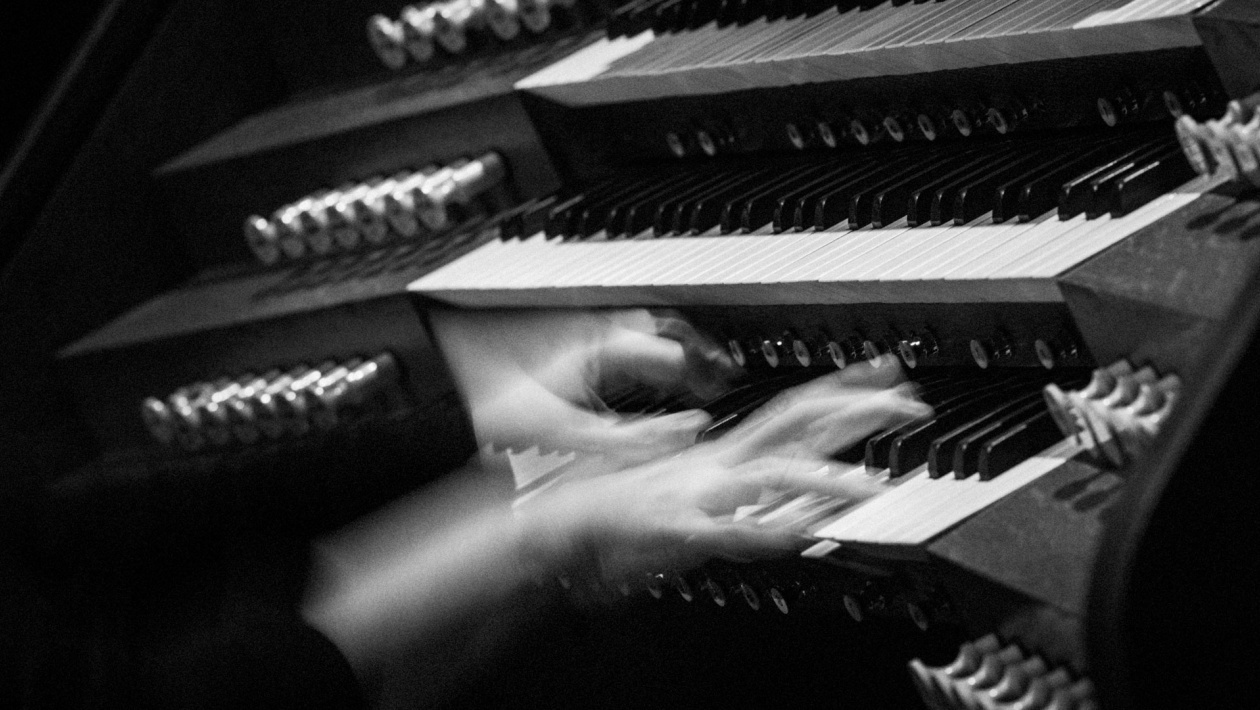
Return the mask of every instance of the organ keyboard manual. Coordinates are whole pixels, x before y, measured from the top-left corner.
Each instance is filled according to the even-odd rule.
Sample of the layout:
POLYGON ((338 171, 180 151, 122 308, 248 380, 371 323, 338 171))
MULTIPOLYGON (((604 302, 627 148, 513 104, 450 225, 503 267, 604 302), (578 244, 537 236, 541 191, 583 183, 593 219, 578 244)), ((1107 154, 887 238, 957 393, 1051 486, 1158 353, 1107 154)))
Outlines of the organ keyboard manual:
MULTIPOLYGON (((17 238, 0 283, 4 445, 12 460, 13 519, 30 515, 49 578, 77 580, 67 607, 95 621, 97 651, 136 641, 156 618, 202 624, 234 603, 295 604, 307 560, 293 549, 413 488, 411 460, 453 469, 471 453, 449 448, 469 427, 436 361, 426 310, 655 308, 679 314, 726 349, 742 374, 705 408, 714 422, 698 439, 718 440, 785 389, 849 367, 900 366, 935 415, 876 435, 838 455, 830 474, 879 488, 869 501, 767 496, 736 514, 751 522, 797 521, 806 531, 801 554, 761 563, 712 560, 693 570, 654 569, 612 582, 574 573, 538 582, 548 604, 539 632, 490 665, 469 668, 457 704, 492 707, 779 707, 819 702, 854 708, 1063 709, 1240 706, 1256 644, 1255 476, 1250 474, 1260 299, 1260 4, 1246 0, 361 0, 313 4, 287 0, 108 2, 0 176, 0 227, 17 238), (372 465, 294 477, 281 464, 315 452, 372 465), (205 540, 242 540, 234 563, 205 540), (196 573, 169 580, 159 570, 176 558, 196 573), (192 608, 170 600, 190 585, 205 590, 192 608)), ((483 464, 522 506, 537 492, 606 465, 571 451, 488 447, 483 464)), ((679 401, 631 387, 596 393, 607 410, 645 417, 687 408, 679 401)))

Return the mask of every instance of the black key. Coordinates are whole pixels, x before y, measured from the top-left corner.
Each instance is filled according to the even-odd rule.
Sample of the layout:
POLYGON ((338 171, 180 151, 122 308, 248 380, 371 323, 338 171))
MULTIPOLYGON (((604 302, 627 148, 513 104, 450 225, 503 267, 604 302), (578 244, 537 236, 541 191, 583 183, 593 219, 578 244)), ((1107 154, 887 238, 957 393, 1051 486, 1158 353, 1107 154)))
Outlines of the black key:
POLYGON ((1033 151, 1028 155, 1014 159, 1011 163, 958 188, 951 211, 955 225, 961 226, 981 216, 994 210, 995 194, 998 187, 1007 180, 1025 174, 1031 169, 1044 165, 1062 152, 1068 146, 1056 145, 1049 148, 1043 148, 1033 151))
POLYGON ((877 228, 881 228, 896 221, 906 215, 910 193, 944 174, 957 164, 953 156, 942 156, 933 160, 927 160, 920 170, 903 176, 893 184, 887 185, 874 194, 864 193, 855 196, 851 199, 849 224, 851 228, 857 228, 868 223, 877 228), (870 200, 868 205, 861 200, 870 200))
POLYGON ((684 19, 683 10, 687 0, 666 0, 652 9, 652 30, 658 34, 665 34, 681 30, 684 19))
POLYGON ((1063 439, 1063 435, 1048 411, 1042 411, 987 442, 983 447, 978 468, 981 480, 991 480, 1063 439))
POLYGON ((1009 175, 1008 170, 1012 164, 1026 165, 1029 161, 1029 156, 1025 154, 1029 147, 1008 145, 1005 150, 994 155, 992 160, 975 166, 972 170, 945 181, 934 193, 931 208, 931 223, 936 226, 953 220, 957 195, 966 187, 989 179, 994 175, 1009 175))
MULTIPOLYGON (((883 158, 856 165, 850 169, 846 167, 834 173, 831 179, 824 182, 815 189, 800 197, 792 208, 792 224, 796 231, 817 227, 818 211, 820 201, 826 199, 831 193, 859 186, 878 175, 887 168, 887 159, 883 158)), ((835 199, 838 206, 844 202, 838 195, 835 199)))
POLYGON ((1146 166, 1122 178, 1116 186, 1111 202, 1110 213, 1112 217, 1121 217, 1144 205, 1194 177, 1195 171, 1182 154, 1174 154, 1146 166))
POLYGON ((757 185, 728 201, 722 206, 720 225, 722 233, 729 234, 741 226, 745 204, 749 201, 774 190, 776 185, 792 181, 802 174, 810 172, 818 166, 812 164, 795 166, 778 175, 772 176, 769 182, 757 185))
POLYGON ((589 237, 605 227, 608 216, 613 209, 627 200, 632 199, 659 184, 659 180, 648 179, 631 181, 598 197, 588 201, 578 209, 578 214, 574 223, 573 234, 577 238, 589 237))
POLYGON ((1166 160, 1181 155, 1181 146, 1177 145, 1165 146, 1164 150, 1152 156, 1147 160, 1138 161, 1132 168, 1123 172, 1119 170, 1112 174, 1099 176, 1090 183, 1091 194, 1089 207, 1085 207, 1085 219, 1095 219, 1110 213, 1119 197, 1117 191, 1121 182, 1142 172, 1153 164, 1158 164, 1160 160, 1166 160))
POLYGON ((661 0, 633 0, 618 7, 610 14, 607 31, 607 37, 612 38, 635 35, 650 28, 650 22, 644 22, 640 15, 645 8, 658 2, 661 0))
MULTIPOLYGON (((1013 414, 978 429, 960 440, 954 449, 952 466, 955 478, 963 479, 979 473, 982 456, 986 445, 995 438, 1003 435, 1026 420, 1023 416, 1017 416, 1013 414)), ((1030 417, 1039 415, 1043 413, 1050 416, 1044 406, 1030 406, 1030 411, 1021 413, 1030 417)), ((1062 431, 1055 425, 1056 432, 1059 439, 1063 437, 1062 431)), ((1045 449, 1049 443, 1037 450, 1045 449)))
POLYGON ((1001 158, 1004 152, 993 154, 970 154, 963 157, 956 169, 932 183, 912 192, 907 202, 907 215, 908 224, 913 227, 933 221, 933 208, 937 192, 954 181, 964 179, 981 168, 992 165, 993 161, 1001 158))
POLYGON ((774 173, 769 170, 764 170, 738 178, 722 186, 712 194, 705 196, 688 206, 681 208, 678 214, 679 219, 675 224, 675 232, 688 231, 694 235, 706 232, 720 225, 725 207, 732 200, 770 179, 774 173))
POLYGON ((575 209, 587 198, 585 194, 579 194, 553 206, 548 212, 548 216, 545 223, 544 231, 548 237, 565 237, 573 233, 572 226, 575 215, 575 209))
POLYGON ((930 445, 927 459, 929 474, 932 478, 939 478, 953 471, 953 457, 955 446, 966 437, 981 430, 1004 421, 1011 416, 1028 416, 1036 411, 1037 406, 1043 406, 1040 391, 1020 397, 938 436, 930 445))
POLYGON ((1061 220, 1066 220, 1084 212, 1089 205, 1092 194, 1091 184, 1094 179, 1128 168, 1159 150, 1161 146, 1146 143, 1127 152, 1069 180, 1061 186, 1058 197, 1059 216, 1061 220))
POLYGON ((581 218, 585 210, 590 206, 606 199, 611 195, 620 193, 633 187, 639 180, 638 173, 622 175, 598 183, 582 191, 578 201, 566 200, 557 206, 548 220, 547 236, 560 236, 569 239, 577 237, 581 218))
POLYGON ((718 27, 726 27, 737 22, 741 8, 743 4, 743 0, 722 0, 719 7, 716 19, 718 27))
POLYGON ((1040 394, 1041 382, 1021 382, 983 394, 966 398, 952 406, 939 410, 933 418, 925 422, 920 422, 902 433, 893 443, 890 449, 888 466, 893 477, 901 476, 926 463, 930 447, 936 438, 981 415, 1029 396, 1040 394))
POLYGON ((828 161, 828 171, 815 176, 808 184, 802 185, 779 197, 775 206, 772 225, 776 233, 784 231, 794 226, 794 218, 799 202, 808 195, 815 194, 821 188, 834 183, 840 177, 852 174, 855 170, 875 164, 868 157, 855 160, 840 159, 834 162, 828 161))
MULTIPOLYGON (((970 378, 947 382, 933 388, 926 389, 920 393, 920 398, 938 411, 949 408, 977 394, 984 393, 993 388, 1008 386, 1012 380, 1009 376, 996 380, 992 378, 970 378)), ((888 468, 891 449, 898 436, 919 425, 915 422, 875 435, 868 441, 865 453, 865 465, 869 470, 876 471, 888 468)))
POLYGON ((736 22, 740 25, 746 25, 765 15, 767 0, 742 0, 736 9, 736 22))
POLYGON ((924 170, 926 164, 927 170, 935 170, 941 162, 949 163, 951 156, 941 156, 933 158, 928 155, 915 155, 909 165, 900 170, 885 170, 873 184, 864 185, 862 189, 856 190, 850 195, 846 217, 850 229, 857 229, 871 223, 871 208, 875 196, 907 181, 912 180, 924 170))
POLYGON ((744 201, 740 213, 740 229, 745 233, 754 231, 773 221, 776 208, 781 197, 831 172, 830 167, 826 165, 814 165, 805 170, 796 171, 789 177, 778 182, 765 191, 744 201))
POLYGON ((500 226, 500 239, 505 240, 527 236, 532 236, 545 227, 548 215, 557 202, 557 196, 549 196, 544 198, 531 200, 518 207, 508 211, 495 218, 500 226))
POLYGON ((1092 179, 1089 184, 1088 198, 1084 211, 1086 219, 1095 219, 1109 212, 1111 205, 1111 198, 1118 183, 1122 178, 1136 172, 1141 168, 1153 161, 1170 154, 1172 150, 1180 150, 1179 147, 1164 146, 1162 150, 1155 151, 1140 159, 1126 165, 1118 166, 1114 169, 1092 179))
POLYGON ((690 29, 697 29, 708 23, 717 19, 719 11, 722 5, 721 0, 694 0, 686 25, 690 29))
MULTIPOLYGON (((820 230, 824 230, 836 224, 847 220, 849 216, 849 202, 854 192, 866 186, 866 181, 851 180, 818 197, 815 202, 813 218, 815 227, 820 230)), ((913 164, 918 159, 918 155, 910 156, 899 155, 887 161, 882 168, 878 168, 869 178, 874 179, 881 179, 883 175, 894 173, 913 168, 913 164)))
POLYGON ((1056 207, 1057 194, 1062 182, 1085 170, 1088 165, 1117 150, 1120 140, 1082 145, 1079 149, 1065 152, 1061 157, 1045 166, 1037 168, 998 187, 995 192, 993 219, 995 223, 1001 223, 1013 218, 1026 222, 1056 207))
POLYGON ((716 187, 726 183, 733 179, 747 175, 730 171, 722 171, 712 175, 706 179, 697 181, 692 185, 659 203, 652 218, 652 226, 655 236, 662 236, 672 231, 676 222, 678 212, 683 205, 711 191, 716 187))
POLYGON ((765 0, 763 13, 763 17, 770 22, 785 17, 788 7, 788 0, 765 0))
POLYGON ((648 185, 639 193, 625 198, 609 210, 605 219, 605 227, 610 237, 633 235, 639 231, 631 228, 634 216, 642 210, 643 219, 649 220, 655 213, 657 204, 668 196, 686 188, 698 179, 703 179, 704 172, 697 174, 686 171, 678 171, 672 176, 648 185))

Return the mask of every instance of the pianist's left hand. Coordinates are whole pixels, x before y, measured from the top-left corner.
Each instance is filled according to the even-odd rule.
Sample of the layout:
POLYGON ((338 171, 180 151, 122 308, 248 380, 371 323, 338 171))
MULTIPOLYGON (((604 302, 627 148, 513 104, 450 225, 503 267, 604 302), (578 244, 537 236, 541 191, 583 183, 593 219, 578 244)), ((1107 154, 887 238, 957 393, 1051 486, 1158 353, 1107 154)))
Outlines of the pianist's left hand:
POLYGON ((694 442, 697 433, 709 424, 709 416, 698 409, 657 417, 624 417, 608 412, 597 393, 610 385, 638 384, 698 403, 720 394, 737 369, 725 351, 675 316, 651 314, 644 310, 621 311, 479 312, 435 311, 431 317, 436 336, 464 396, 480 443, 520 449, 538 445, 545 450, 569 450, 603 455, 614 469, 641 463, 681 450, 694 442))

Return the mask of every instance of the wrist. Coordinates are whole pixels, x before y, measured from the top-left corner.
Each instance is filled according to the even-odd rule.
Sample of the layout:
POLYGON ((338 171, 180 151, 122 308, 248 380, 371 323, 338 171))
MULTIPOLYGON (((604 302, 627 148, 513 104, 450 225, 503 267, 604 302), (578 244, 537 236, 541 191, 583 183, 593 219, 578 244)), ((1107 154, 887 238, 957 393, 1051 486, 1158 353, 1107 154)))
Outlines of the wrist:
POLYGON ((580 497, 570 491, 547 493, 513 510, 515 542, 519 560, 534 579, 543 579, 583 571, 596 566, 598 561, 595 527, 580 497))

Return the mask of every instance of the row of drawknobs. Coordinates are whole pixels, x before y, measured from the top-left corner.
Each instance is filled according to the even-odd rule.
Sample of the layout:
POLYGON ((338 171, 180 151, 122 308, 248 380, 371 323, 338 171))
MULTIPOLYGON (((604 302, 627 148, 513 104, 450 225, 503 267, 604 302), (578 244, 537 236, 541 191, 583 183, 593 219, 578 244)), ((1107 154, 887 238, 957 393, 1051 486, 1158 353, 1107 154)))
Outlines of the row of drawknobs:
MULTIPOLYGON (((728 340, 727 347, 732 359, 741 367, 763 364, 773 369, 789 366, 810 367, 829 363, 839 369, 861 361, 881 362, 882 358, 895 353, 908 368, 913 369, 941 354, 941 347, 931 330, 872 339, 859 333, 846 338, 819 337, 807 339, 790 330, 776 336, 728 340)), ((986 369, 1014 356, 1018 346, 1007 332, 999 330, 988 337, 971 339, 967 345, 970 357, 980 369, 986 369)), ((1050 339, 1034 339, 1032 349, 1041 365, 1047 369, 1052 369, 1065 362, 1080 357, 1079 349, 1070 337, 1063 335, 1050 339)))
POLYGON ((988 635, 976 641, 963 644, 956 659, 946 666, 930 667, 916 659, 910 662, 911 675, 927 707, 933 710, 1094 710, 1097 706, 1093 684, 1087 679, 1074 679, 1064 668, 1053 668, 1043 659, 1035 655, 1026 655, 1015 645, 1003 646, 996 636, 988 635))
POLYGON ((1177 134, 1189 161, 1201 175, 1220 175, 1228 179, 1239 181, 1246 180, 1251 186, 1260 187, 1260 110, 1244 107, 1239 101, 1230 101, 1227 107, 1225 115, 1218 119, 1199 122, 1189 116, 1179 116, 1176 126, 1177 134))
POLYGON ((367 359, 355 358, 340 362, 330 361, 315 366, 299 365, 284 371, 276 369, 260 375, 252 373, 184 386, 164 398, 148 397, 141 404, 142 419, 153 439, 161 444, 193 451, 236 444, 252 444, 263 438, 272 439, 302 436, 316 430, 331 430, 352 410, 359 408, 399 381, 399 368, 394 357, 386 352, 367 359))
POLYGON ((1082 443, 1100 465, 1120 467, 1146 449, 1154 442, 1160 428, 1169 415, 1181 389, 1181 379, 1175 374, 1160 376, 1150 365, 1137 370, 1127 361, 1121 360, 1106 368, 1095 370, 1088 385, 1080 390, 1065 392, 1053 383, 1045 387, 1045 397, 1049 410, 1064 435, 1082 443))
POLYGON ((415 171, 405 171, 388 178, 379 177, 329 190, 322 190, 279 208, 269 217, 251 215, 244 223, 244 237, 250 249, 260 262, 269 265, 282 261, 355 250, 365 245, 374 246, 396 239, 412 239, 448 230, 459 223, 473 199, 503 182, 507 173, 506 165, 498 153, 490 152, 471 160, 462 159, 445 166, 431 166, 415 171))
MULTIPOLYGON (((838 118, 788 122, 783 125, 788 144, 799 151, 814 147, 836 148, 844 143, 867 146, 886 141, 898 143, 914 140, 934 141, 946 137, 972 137, 986 134, 1007 135, 1044 112, 1040 102, 1033 100, 1004 99, 986 105, 979 102, 967 102, 955 107, 939 107, 916 111, 895 110, 885 115, 851 115, 838 118)), ((1113 127, 1123 124, 1169 116, 1194 122, 1190 115, 1203 113, 1217 99, 1199 87, 1179 90, 1168 89, 1159 94, 1148 92, 1139 97, 1128 90, 1096 99, 1097 112, 1103 124, 1113 127)), ((677 157, 701 154, 713 156, 737 147, 734 131, 716 125, 684 131, 671 131, 664 136, 667 147, 677 157)))
POLYGON ((367 22, 367 32, 370 44, 381 62, 390 69, 402 69, 410 60, 420 64, 432 61, 439 48, 450 55, 459 55, 467 52, 472 36, 483 35, 492 36, 501 41, 511 41, 521 34, 522 28, 533 34, 542 34, 553 25, 552 10, 568 11, 575 6, 577 0, 446 0, 429 4, 408 5, 402 9, 397 20, 382 14, 373 15, 367 22))
MULTIPOLYGON (((644 594, 658 601, 674 601, 729 610, 742 609, 759 613, 768 612, 774 615, 843 611, 856 624, 875 617, 907 620, 924 632, 946 613, 940 599, 908 598, 903 594, 879 592, 869 586, 861 591, 846 591, 828 583, 816 581, 799 569, 779 570, 750 566, 739 569, 709 563, 699 570, 687 573, 651 573, 620 580, 614 585, 621 598, 644 594)), ((556 581, 575 598, 599 597, 602 586, 569 577, 561 576, 556 581)))

